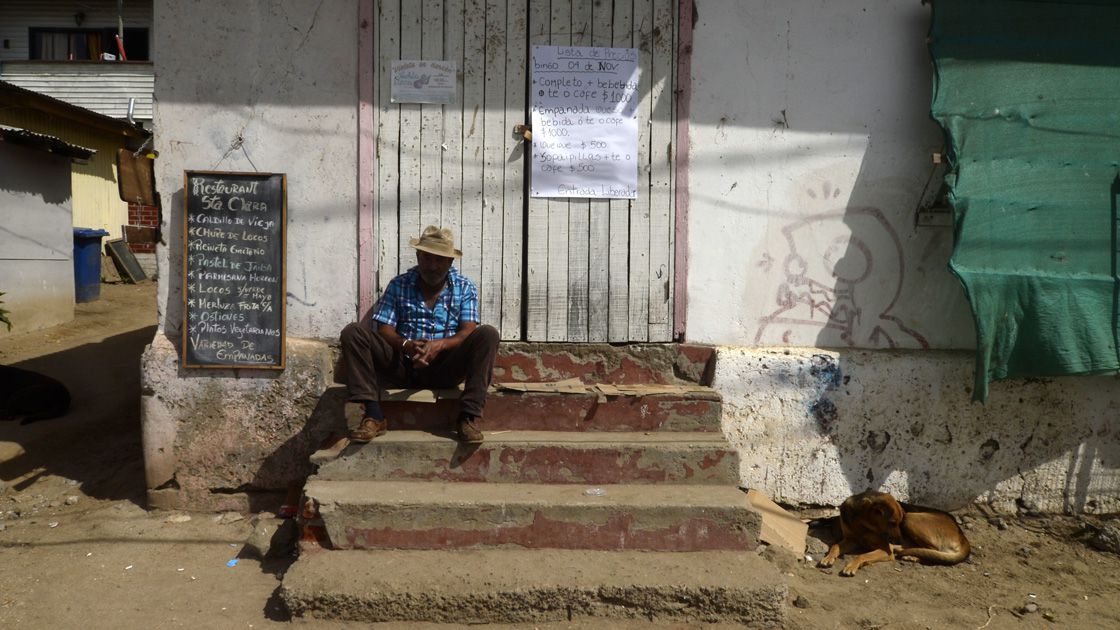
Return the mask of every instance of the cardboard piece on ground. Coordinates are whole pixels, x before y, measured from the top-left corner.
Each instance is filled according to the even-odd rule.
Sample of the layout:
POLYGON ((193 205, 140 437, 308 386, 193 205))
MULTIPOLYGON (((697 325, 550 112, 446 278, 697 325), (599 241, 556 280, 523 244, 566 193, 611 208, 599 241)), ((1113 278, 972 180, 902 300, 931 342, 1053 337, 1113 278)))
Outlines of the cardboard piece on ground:
POLYGON ((396 388, 382 390, 381 395, 382 401, 405 401, 414 402, 435 403, 437 398, 434 390, 426 389, 403 389, 396 388))
POLYGON ((710 388, 697 385, 632 384, 617 384, 605 383, 585 384, 576 378, 553 382, 503 382, 493 383, 496 389, 527 392, 564 393, 578 394, 585 393, 595 393, 601 398, 607 396, 641 396, 659 394, 678 394, 711 392, 710 388))
POLYGON ((411 402, 434 403, 438 400, 451 399, 457 399, 461 397, 464 385, 460 384, 457 388, 435 389, 413 389, 391 388, 381 390, 381 400, 386 401, 406 401, 411 402))
MULTIPOLYGON (((608 396, 639 396, 655 394, 681 394, 693 392, 709 392, 709 388, 694 385, 622 384, 585 384, 576 378, 553 382, 494 382, 490 389, 522 392, 568 394, 596 394, 601 402, 608 396)), ((382 400, 433 403, 442 399, 458 399, 464 390, 461 383, 457 388, 443 389, 382 389, 382 400)), ((340 370, 336 366, 336 375, 340 374, 340 370)))
POLYGON ((662 394, 678 394, 711 392, 711 389, 703 386, 695 385, 640 384, 612 384, 600 383, 591 387, 599 394, 611 396, 640 396, 662 394))
POLYGON ((613 384, 603 383, 599 383, 594 386, 594 388, 599 394, 601 399, 607 396, 618 396, 623 395, 623 391, 613 384))
POLYGON ((115 264, 111 258, 103 255, 101 258, 101 281, 105 283, 116 283, 123 282, 121 278, 115 264))
POLYGON ((350 438, 336 434, 331 434, 321 443, 319 447, 310 457, 311 463, 317 465, 323 464, 337 459, 345 448, 350 445, 350 438))
POLYGON ((764 494, 751 488, 747 493, 747 499, 751 506, 758 510, 762 517, 760 538, 762 542, 787 549, 800 556, 805 553, 808 525, 776 504, 764 494))
POLYGON ((568 379, 566 380, 551 382, 500 382, 494 383, 494 387, 498 389, 504 389, 512 391, 528 391, 562 393, 588 393, 587 386, 578 379, 568 379))

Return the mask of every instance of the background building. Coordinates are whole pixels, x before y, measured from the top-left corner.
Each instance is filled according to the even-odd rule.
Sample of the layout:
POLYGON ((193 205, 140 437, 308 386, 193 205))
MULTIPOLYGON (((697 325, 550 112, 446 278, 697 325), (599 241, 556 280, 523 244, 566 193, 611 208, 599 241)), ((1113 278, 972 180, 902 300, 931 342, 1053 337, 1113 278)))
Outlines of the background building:
POLYGON ((987 405, 972 404, 974 331, 962 285, 946 270, 955 238, 948 213, 934 204, 941 173, 932 156, 943 151, 943 133, 930 117, 929 8, 916 3, 726 1, 602 3, 478 2, 215 2, 207 13, 172 1, 155 1, 153 54, 158 72, 154 118, 167 245, 160 249, 160 330, 146 356, 145 441, 150 489, 180 494, 189 451, 241 458, 221 465, 225 488, 277 489, 279 445, 297 450, 315 439, 306 422, 330 378, 331 346, 343 326, 365 312, 389 278, 408 264, 406 239, 430 221, 455 226, 467 251, 462 268, 482 282, 483 320, 501 327, 503 338, 559 342, 658 342, 680 339, 718 346, 714 385, 724 396, 724 431, 742 453, 741 483, 791 503, 835 504, 853 492, 874 486, 917 501, 952 508, 979 498, 1007 510, 1023 502, 1047 510, 1115 511, 1120 505, 1114 415, 1120 396, 1114 376, 1012 380, 994 384, 987 405), (176 363, 181 321, 183 170, 286 172, 288 180, 287 329, 291 367, 283 373, 244 379, 234 369, 187 375, 176 363), (643 54, 642 178, 648 185, 636 201, 540 203, 524 194, 523 145, 511 129, 527 116, 524 99, 529 46, 536 43, 635 47, 643 54), (452 59, 461 68, 457 102, 450 106, 394 104, 387 93, 387 62, 396 59, 452 59), (201 417, 208 430, 252 438, 227 443, 212 433, 202 440, 201 417))

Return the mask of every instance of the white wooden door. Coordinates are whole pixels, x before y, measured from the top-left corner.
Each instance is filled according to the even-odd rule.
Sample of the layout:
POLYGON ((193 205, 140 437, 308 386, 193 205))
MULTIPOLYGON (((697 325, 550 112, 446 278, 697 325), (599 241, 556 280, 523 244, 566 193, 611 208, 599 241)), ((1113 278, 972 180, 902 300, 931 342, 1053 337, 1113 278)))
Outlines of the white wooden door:
POLYGON ((377 261, 379 293, 392 277, 416 263, 408 241, 430 223, 452 228, 464 253, 459 269, 479 284, 483 321, 499 328, 503 339, 539 341, 670 341, 672 333, 674 131, 673 116, 676 2, 667 0, 379 0, 375 45, 377 261), (637 200, 529 199, 525 172, 528 148, 513 131, 515 125, 528 122, 527 89, 530 46, 541 44, 639 48, 642 83, 639 113, 639 191, 637 200), (460 69, 458 97, 453 105, 391 104, 389 86, 391 61, 400 59, 453 60, 460 69))

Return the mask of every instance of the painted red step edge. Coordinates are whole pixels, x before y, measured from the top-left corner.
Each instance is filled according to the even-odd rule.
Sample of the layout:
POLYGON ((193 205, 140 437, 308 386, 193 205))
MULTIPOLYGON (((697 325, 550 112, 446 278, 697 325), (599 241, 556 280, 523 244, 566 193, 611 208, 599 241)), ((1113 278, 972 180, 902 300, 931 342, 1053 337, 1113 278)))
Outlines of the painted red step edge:
POLYGON ((509 547, 600 550, 690 551, 720 550, 750 550, 756 548, 756 533, 744 527, 735 527, 728 523, 700 517, 683 517, 666 527, 656 529, 634 528, 634 515, 623 513, 613 514, 603 522, 577 522, 551 519, 537 512, 529 525, 486 529, 459 529, 444 527, 424 529, 367 528, 345 527, 345 541, 333 541, 335 548, 366 549, 455 549, 485 547, 509 547))
MULTIPOLYGON (((665 394, 607 397, 601 402, 595 394, 568 394, 497 392, 488 396, 481 428, 487 430, 604 431, 645 431, 662 430, 685 431, 720 431, 721 403, 718 394, 665 394)), ((434 403, 418 403, 403 401, 383 401, 382 406, 391 428, 436 431, 452 429, 458 410, 458 402, 454 400, 441 400, 434 403)))

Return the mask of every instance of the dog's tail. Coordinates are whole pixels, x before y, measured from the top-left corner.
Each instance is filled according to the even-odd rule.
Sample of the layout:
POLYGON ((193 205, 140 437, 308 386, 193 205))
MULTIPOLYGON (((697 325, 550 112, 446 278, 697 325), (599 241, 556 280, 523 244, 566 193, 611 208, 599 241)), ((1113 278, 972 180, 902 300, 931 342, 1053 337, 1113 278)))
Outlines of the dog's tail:
POLYGON ((899 549, 894 555, 902 557, 913 557, 925 563, 949 565, 960 563, 969 557, 971 549, 967 539, 962 536, 959 546, 954 549, 940 550, 921 547, 912 547, 899 549))

